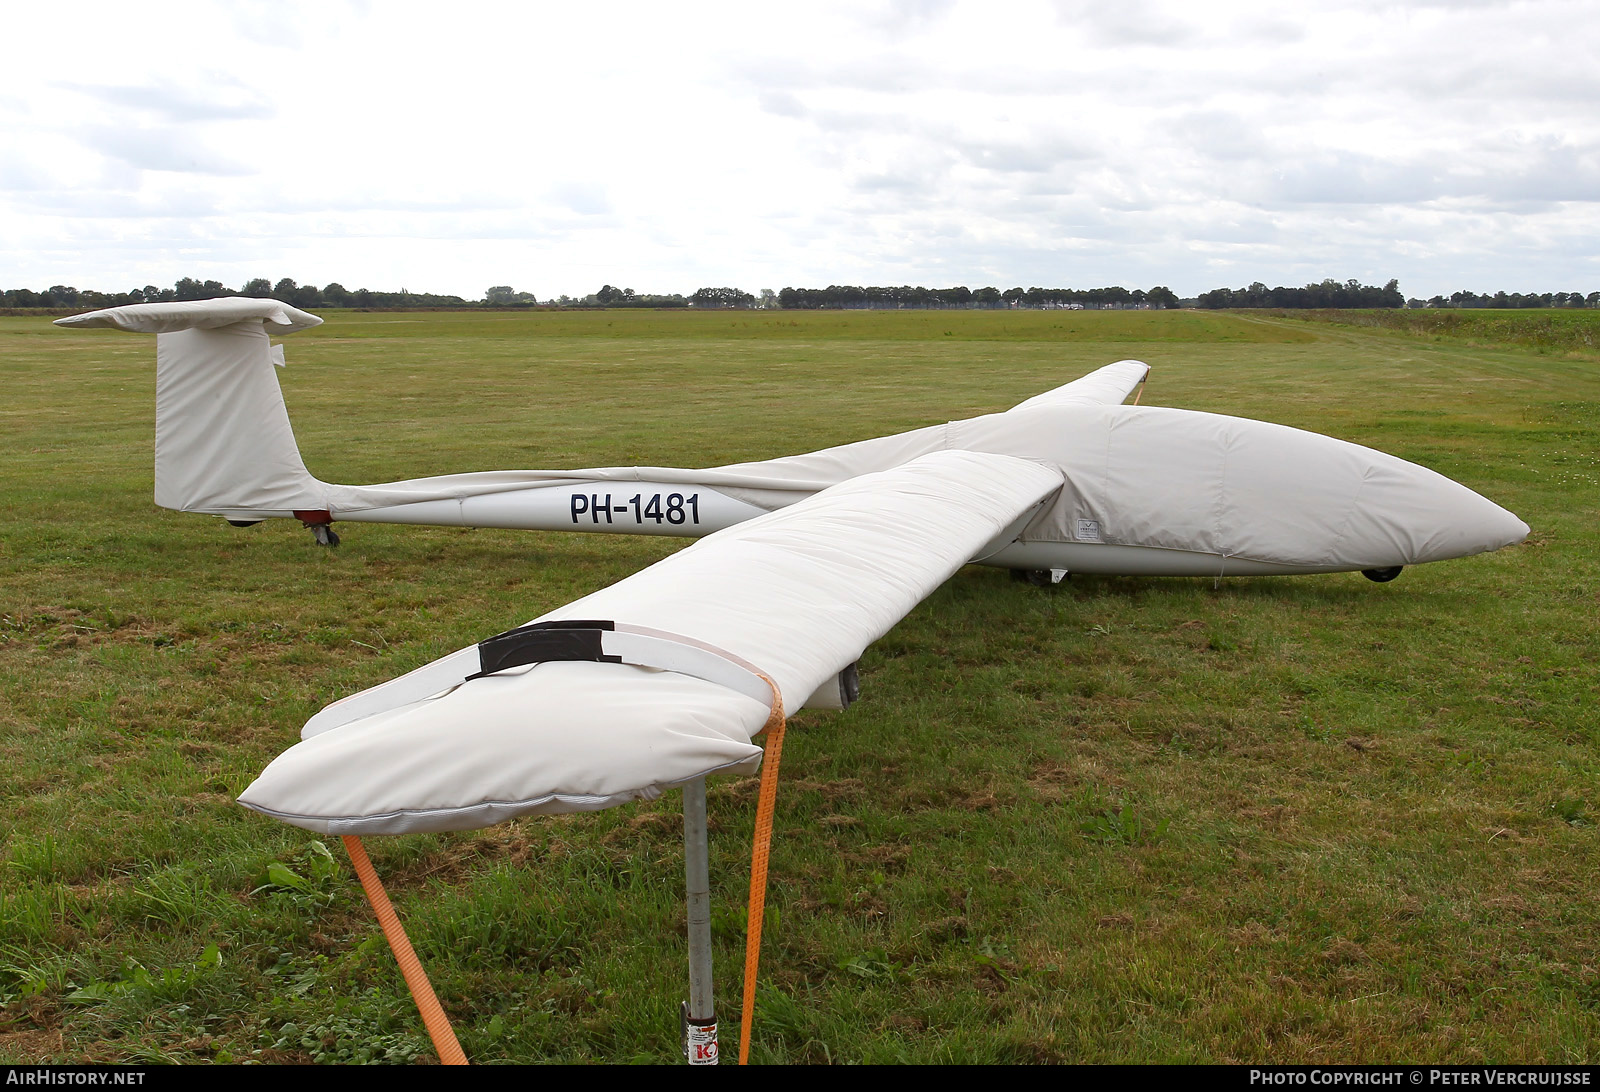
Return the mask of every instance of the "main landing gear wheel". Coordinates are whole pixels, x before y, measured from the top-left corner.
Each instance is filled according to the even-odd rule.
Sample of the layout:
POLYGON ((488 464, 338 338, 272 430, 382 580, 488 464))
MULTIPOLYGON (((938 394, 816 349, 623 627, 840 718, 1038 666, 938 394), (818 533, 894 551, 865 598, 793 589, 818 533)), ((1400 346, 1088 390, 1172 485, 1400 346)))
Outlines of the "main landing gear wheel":
POLYGON ((1066 570, 1041 569, 1018 569, 1014 568, 1009 570, 1010 575, 1013 580, 1026 583, 1034 587, 1049 587, 1061 582, 1067 575, 1066 570))
POLYGON ((340 538, 328 524, 316 524, 309 527, 317 544, 327 547, 337 547, 340 543, 340 538))
POLYGON ((1362 575, 1372 581, 1380 583, 1390 582, 1399 576, 1403 570, 1404 566, 1391 567, 1362 570, 1362 575))

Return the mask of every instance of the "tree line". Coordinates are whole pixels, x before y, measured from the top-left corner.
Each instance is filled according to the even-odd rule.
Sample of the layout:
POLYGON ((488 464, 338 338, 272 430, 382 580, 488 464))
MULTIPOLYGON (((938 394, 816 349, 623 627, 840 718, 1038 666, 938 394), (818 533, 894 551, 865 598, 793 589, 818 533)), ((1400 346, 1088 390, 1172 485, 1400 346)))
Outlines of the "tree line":
MULTIPOLYGON (((502 285, 489 287, 480 301, 441 294, 348 289, 336 282, 320 287, 284 278, 274 283, 264 278, 252 279, 236 290, 216 281, 185 277, 170 288, 148 285, 117 294, 57 285, 44 290, 12 289, 0 292, 0 308, 84 309, 238 296, 276 299, 300 308, 522 309, 539 306, 567 308, 826 309, 995 309, 1010 308, 1157 309, 1181 307, 1184 303, 1167 286, 1130 290, 1120 286, 1086 289, 1056 288, 945 288, 830 285, 825 288, 762 289, 759 297, 735 287, 702 287, 690 295, 641 293, 607 284, 585 297, 562 296, 540 302, 533 294, 502 285)), ((1201 294, 1194 303, 1203 308, 1600 308, 1600 292, 1508 293, 1479 294, 1464 290, 1426 300, 1403 298, 1396 279, 1381 287, 1329 279, 1297 288, 1253 283, 1241 289, 1218 288, 1201 294)))
POLYGON ((1090 289, 1044 288, 1011 288, 1003 291, 993 287, 973 289, 963 286, 944 289, 905 286, 897 287, 866 287, 833 285, 822 289, 786 288, 776 294, 777 305, 785 309, 994 309, 1020 307, 1039 308, 1073 307, 1090 309, 1105 308, 1175 308, 1180 306, 1179 298, 1168 288, 1159 285, 1147 291, 1118 286, 1090 289))
POLYGON ((535 306, 625 308, 953 309, 1084 307, 1088 308, 1177 308, 1181 302, 1171 290, 1161 285, 1147 291, 1117 286, 1091 289, 1041 288, 954 288, 829 286, 821 289, 787 287, 778 292, 763 288, 759 297, 736 287, 702 287, 690 295, 641 293, 607 284, 585 297, 562 296, 541 302, 533 294, 505 285, 490 286, 481 300, 471 301, 457 295, 348 289, 336 282, 320 287, 284 278, 275 283, 263 278, 252 279, 236 290, 215 280, 181 279, 171 289, 150 285, 115 294, 58 285, 42 291, 15 288, 0 293, 0 305, 9 308, 102 308, 131 304, 198 300, 232 296, 276 299, 300 308, 523 308, 535 306))
POLYGON ((9 308, 101 308, 143 303, 190 301, 235 296, 275 299, 300 308, 468 307, 474 305, 458 296, 411 292, 403 287, 397 292, 374 291, 362 288, 352 291, 335 282, 320 288, 314 285, 299 285, 292 279, 284 278, 275 283, 259 278, 246 282, 242 288, 235 290, 215 280, 200 280, 185 277, 169 289, 150 285, 120 293, 109 293, 57 285, 43 291, 12 289, 0 293, 0 305, 9 308))
POLYGON ((1353 309, 1394 308, 1595 308, 1600 307, 1600 292, 1508 293, 1479 294, 1468 291, 1458 291, 1449 296, 1437 295, 1427 300, 1403 298, 1396 279, 1381 287, 1361 284, 1353 279, 1342 283, 1329 279, 1317 284, 1309 284, 1301 288, 1279 287, 1269 289, 1260 281, 1241 289, 1219 288, 1198 296, 1197 304, 1203 308, 1330 308, 1353 309))
MULTIPOLYGON (((746 308, 756 305, 756 297, 737 288, 725 287, 703 287, 686 297, 680 294, 661 294, 637 293, 631 288, 618 288, 607 284, 595 293, 578 299, 564 295, 553 300, 547 301, 547 305, 562 307, 641 308, 746 308)), ((487 301, 492 302, 496 289, 491 289, 487 301)), ((771 296, 772 292, 766 291, 763 296, 771 296)))
POLYGON ((1589 292, 1521 293, 1502 292, 1479 294, 1468 291, 1457 291, 1448 297, 1437 295, 1427 300, 1413 299, 1407 301, 1407 306, 1414 308, 1471 308, 1494 309, 1538 308, 1600 308, 1600 291, 1589 292))
MULTIPOLYGON (((421 309, 524 308, 542 305, 534 294, 503 285, 488 287, 482 300, 468 300, 460 296, 398 291, 350 290, 336 282, 320 287, 284 278, 275 283, 265 278, 252 279, 237 290, 215 280, 182 278, 171 289, 150 285, 117 294, 57 285, 44 290, 12 289, 0 292, 0 307, 53 309, 102 308, 144 303, 191 301, 234 296, 275 299, 303 309, 330 308, 417 308, 421 309)), ((689 296, 641 293, 607 284, 596 292, 580 298, 565 296, 546 301, 543 306, 572 307, 708 308, 751 307, 758 303, 756 296, 732 287, 703 287, 689 296)), ((765 289, 763 300, 775 300, 775 294, 765 289)))
POLYGON ((1259 281, 1241 289, 1218 288, 1200 295, 1197 301, 1201 308, 1399 308, 1405 306, 1405 300, 1399 289, 1397 280, 1392 279, 1381 288, 1362 284, 1354 278, 1342 283, 1327 278, 1319 284, 1309 284, 1301 288, 1279 287, 1269 289, 1259 281))

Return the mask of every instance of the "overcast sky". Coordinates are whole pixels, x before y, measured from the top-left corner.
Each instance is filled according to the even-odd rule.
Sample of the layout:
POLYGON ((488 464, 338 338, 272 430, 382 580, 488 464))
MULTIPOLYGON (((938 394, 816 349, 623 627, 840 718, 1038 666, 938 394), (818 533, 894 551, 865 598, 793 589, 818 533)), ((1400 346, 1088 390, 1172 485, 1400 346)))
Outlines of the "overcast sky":
POLYGON ((0 288, 63 285, 118 291, 195 275, 237 287, 252 277, 479 296, 495 283, 546 296, 590 294, 605 283, 652 292, 854 284, 1171 287, 1183 296, 1220 286, 1399 277, 1404 292, 1600 290, 1600 1, 1405 3, 1064 3, 624 4, 438 3, 8 4, 0 93, 0 288))

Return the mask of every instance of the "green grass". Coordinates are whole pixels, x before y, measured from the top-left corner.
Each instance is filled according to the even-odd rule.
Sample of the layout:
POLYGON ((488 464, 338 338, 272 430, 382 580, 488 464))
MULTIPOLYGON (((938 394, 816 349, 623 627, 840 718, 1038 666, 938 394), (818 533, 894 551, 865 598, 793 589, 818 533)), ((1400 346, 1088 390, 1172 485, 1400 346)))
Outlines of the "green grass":
MULTIPOLYGON (((795 452, 1008 406, 1110 360, 1137 355, 1156 368, 1143 401, 1268 418, 1373 445, 1448 473, 1519 513, 1535 530, 1523 547, 1416 569, 1381 587, 1353 575, 1222 581, 1084 579, 1036 590, 986 568, 963 570, 864 656, 862 701, 845 714, 799 716, 786 746, 754 1058, 759 1061, 1595 1061, 1600 1054, 1600 913, 1594 905, 1600 730, 1596 730, 1600 378, 1586 359, 1256 316, 1167 314, 343 314, 287 341, 286 393, 309 466, 327 480, 362 482, 457 470, 626 463, 707 464, 795 452)), ((403 1061, 432 1054, 347 864, 331 869, 312 836, 248 813, 231 800, 322 705, 633 572, 677 547, 661 540, 352 525, 335 552, 284 521, 244 529, 151 506, 152 343, 134 335, 60 331, 35 318, 0 318, 6 390, 0 543, 0 1003, 0 1061, 403 1061)), ((673 1061, 685 974, 678 799, 507 825, 476 834, 368 841, 470 1056, 479 1061, 673 1061)), ((712 781, 714 918, 725 1051, 736 1051, 739 958, 754 782, 712 781)))
POLYGON ((1466 309, 1354 310, 1327 309, 1319 310, 1270 312, 1275 317, 1397 331, 1437 341, 1457 341, 1479 346, 1530 348, 1538 353, 1560 353, 1588 359, 1600 358, 1600 309, 1466 309))
POLYGON ((440 314, 321 311, 340 322, 337 336, 390 338, 406 327, 428 326, 447 317, 452 335, 471 338, 596 337, 704 340, 839 339, 881 341, 920 341, 935 340, 1029 342, 1114 341, 1301 342, 1313 336, 1288 326, 1271 329, 1244 322, 1230 314, 1201 311, 1124 311, 1020 310, 930 312, 917 310, 715 311, 640 310, 503 312, 440 314))

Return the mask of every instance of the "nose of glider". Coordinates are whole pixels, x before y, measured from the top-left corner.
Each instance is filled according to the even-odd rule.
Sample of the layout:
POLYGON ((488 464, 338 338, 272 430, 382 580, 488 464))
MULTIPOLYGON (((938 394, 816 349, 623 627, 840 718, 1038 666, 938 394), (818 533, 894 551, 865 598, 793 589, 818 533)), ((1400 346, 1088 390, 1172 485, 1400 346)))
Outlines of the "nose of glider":
MULTIPOLYGON (((1496 550, 1524 539, 1529 528, 1513 514, 1444 475, 1391 455, 1322 435, 1259 421, 1173 409, 1121 406, 1100 410, 1104 438, 1078 447, 1088 455, 1066 468, 1080 516, 1097 522, 1110 541, 1247 559, 1312 571, 1364 570, 1416 564, 1496 550)), ((1093 422, 1085 417, 1078 433, 1093 436, 1093 422)))
POLYGON ((1363 502, 1352 507, 1345 546, 1351 553, 1382 560, 1383 565, 1417 564, 1492 551, 1523 541, 1530 529, 1520 518, 1467 487, 1426 468, 1389 456, 1373 453, 1362 480, 1363 502))

